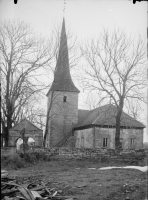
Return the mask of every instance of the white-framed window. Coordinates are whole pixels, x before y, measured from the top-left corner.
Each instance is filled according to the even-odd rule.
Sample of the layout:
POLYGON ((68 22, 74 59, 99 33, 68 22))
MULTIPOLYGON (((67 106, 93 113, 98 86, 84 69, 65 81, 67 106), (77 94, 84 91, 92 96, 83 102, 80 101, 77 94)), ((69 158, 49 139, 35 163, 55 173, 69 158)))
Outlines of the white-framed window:
POLYGON ((103 146, 105 149, 108 145, 108 138, 103 138, 103 146))

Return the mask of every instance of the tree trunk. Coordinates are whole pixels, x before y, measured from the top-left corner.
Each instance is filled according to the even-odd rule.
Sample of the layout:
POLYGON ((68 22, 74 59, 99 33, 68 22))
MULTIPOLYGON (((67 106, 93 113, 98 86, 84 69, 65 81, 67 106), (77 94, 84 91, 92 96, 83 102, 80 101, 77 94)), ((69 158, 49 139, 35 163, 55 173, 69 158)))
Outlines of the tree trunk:
POLYGON ((47 117, 46 124, 44 137, 43 142, 43 147, 45 148, 46 143, 46 139, 48 132, 48 127, 50 116, 51 115, 49 115, 52 107, 53 101, 54 91, 51 91, 51 98, 49 107, 47 111, 47 117))
POLYGON ((115 141, 115 149, 119 150, 120 148, 120 124, 121 112, 119 112, 116 117, 116 128, 115 141))
POLYGON ((9 132, 8 127, 5 127, 4 139, 5 141, 5 147, 8 147, 9 136, 9 132))
POLYGON ((46 123, 45 132, 43 140, 43 146, 45 149, 46 142, 46 138, 48 133, 48 129, 49 115, 49 110, 47 113, 47 118, 46 123))
POLYGON ((5 127, 5 134, 4 132, 5 138, 5 147, 8 147, 9 143, 9 129, 12 128, 12 124, 11 117, 7 117, 7 127, 5 127))
POLYGON ((115 142, 115 149, 119 150, 121 148, 120 137, 120 130, 121 118, 123 107, 124 101, 123 96, 120 100, 119 107, 117 108, 116 123, 116 127, 115 142))
POLYGON ((6 131, 6 127, 5 124, 3 120, 1 120, 2 130, 2 142, 1 140, 2 144, 2 147, 6 146, 5 145, 5 139, 6 141, 5 137, 6 133, 5 135, 6 131))

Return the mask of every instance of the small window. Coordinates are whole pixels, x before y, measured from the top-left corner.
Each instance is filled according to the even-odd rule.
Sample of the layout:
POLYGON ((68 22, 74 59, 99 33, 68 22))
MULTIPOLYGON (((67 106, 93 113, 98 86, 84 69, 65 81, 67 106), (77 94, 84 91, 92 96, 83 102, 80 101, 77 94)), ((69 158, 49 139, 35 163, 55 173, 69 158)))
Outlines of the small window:
POLYGON ((63 98, 63 102, 66 102, 67 101, 67 97, 65 95, 63 98))
POLYGON ((120 148, 123 148, 123 138, 120 138, 120 148))
POLYGON ((80 139, 78 137, 76 140, 76 148, 80 148, 80 139))
POLYGON ((84 145, 84 136, 82 136, 81 139, 81 146, 83 149, 84 145))
POLYGON ((103 138, 103 147, 107 147, 108 138, 103 138))
POLYGON ((135 138, 131 138, 130 140, 131 148, 134 148, 135 146, 135 138))

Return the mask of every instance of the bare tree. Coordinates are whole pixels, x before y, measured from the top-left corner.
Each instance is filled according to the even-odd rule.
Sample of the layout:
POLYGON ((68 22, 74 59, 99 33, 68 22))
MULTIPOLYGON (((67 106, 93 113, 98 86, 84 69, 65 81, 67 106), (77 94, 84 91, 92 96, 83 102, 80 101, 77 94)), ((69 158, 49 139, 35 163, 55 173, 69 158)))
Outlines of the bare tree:
POLYGON ((121 115, 123 110, 124 104, 126 100, 133 99, 144 100, 143 94, 143 89, 145 86, 145 78, 143 75, 145 68, 145 59, 146 57, 144 45, 141 39, 134 41, 127 37, 127 35, 122 31, 118 29, 111 33, 106 30, 102 33, 98 39, 94 39, 87 43, 81 48, 83 57, 88 64, 85 69, 85 76, 83 79, 86 89, 94 90, 102 92, 102 97, 107 99, 111 99, 113 103, 117 107, 117 112, 115 117, 116 121, 115 148, 120 149, 120 125, 121 115))
POLYGON ((89 109, 90 110, 95 109, 105 104, 103 103, 106 102, 106 97, 102 97, 101 92, 99 91, 95 92, 97 91, 90 91, 87 96, 87 98, 85 102, 84 101, 85 105, 87 105, 89 109))
POLYGON ((37 74, 37 71, 42 68, 47 66, 53 57, 54 54, 52 46, 52 42, 44 39, 39 38, 35 38, 35 36, 29 25, 23 22, 15 21, 6 21, 1 24, 0 31, 0 46, 2 81, 2 101, 1 105, 2 111, 2 128, 5 135, 5 141, 6 147, 8 144, 9 134, 9 130, 15 122, 23 107, 27 104, 29 100, 33 95, 37 95, 45 86, 39 77, 39 74, 37 74))
POLYGON ((128 114, 134 118, 134 119, 138 120, 139 117, 142 111, 142 108, 140 102, 136 99, 130 99, 130 101, 127 101, 127 105, 126 106, 128 114))
POLYGON ((22 119, 26 118, 31 122, 41 129, 43 130, 45 128, 46 116, 46 108, 42 106, 43 104, 43 102, 42 101, 38 99, 30 98, 30 102, 29 100, 21 109, 19 115, 18 115, 14 125, 21 121, 22 119))

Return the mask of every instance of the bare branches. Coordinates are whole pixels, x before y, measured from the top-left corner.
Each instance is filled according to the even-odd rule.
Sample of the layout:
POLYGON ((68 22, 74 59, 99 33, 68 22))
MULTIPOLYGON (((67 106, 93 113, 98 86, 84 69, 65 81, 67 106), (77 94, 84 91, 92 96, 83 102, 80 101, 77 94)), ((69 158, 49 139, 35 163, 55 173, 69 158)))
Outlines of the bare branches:
POLYGON ((0 31, 0 54, 2 70, 2 81, 3 79, 2 88, 2 106, 4 121, 6 122, 5 126, 10 129, 12 125, 17 119, 19 115, 32 97, 34 97, 41 91, 47 87, 36 77, 36 73, 40 70, 47 66, 50 66, 50 63, 54 56, 53 48, 53 44, 52 40, 50 41, 43 39, 35 37, 35 35, 29 25, 23 22, 15 21, 6 21, 1 24, 0 31))
POLYGON ((82 54, 85 60, 88 65, 87 69, 85 69, 85 73, 90 79, 94 80, 89 84, 93 89, 93 87, 106 92, 113 99, 115 104, 119 106, 119 100, 117 104, 117 99, 121 99, 122 95, 125 99, 125 97, 131 90, 136 89, 138 91, 145 86, 145 80, 143 79, 142 70, 139 69, 144 66, 145 60, 145 52, 143 44, 140 38, 135 44, 131 39, 126 37, 126 34, 122 31, 116 30, 110 35, 108 31, 104 30, 103 34, 96 40, 92 40, 88 43, 85 44, 85 46, 81 47, 82 54))
POLYGON ((140 113, 141 109, 142 109, 138 100, 139 99, 134 99, 134 100, 130 98, 131 99, 127 99, 126 105, 127 103, 126 107, 129 115, 131 115, 134 119, 138 120, 140 113))
POLYGON ((110 32, 105 29, 98 39, 94 40, 93 38, 89 43, 87 43, 81 47, 82 55, 88 67, 84 69, 85 73, 85 79, 84 77, 85 84, 89 89, 99 91, 106 94, 107 98, 112 99, 118 110, 116 118, 116 135, 119 139, 120 131, 120 120, 122 112, 124 106, 124 102, 131 98, 136 99, 143 101, 144 97, 143 90, 146 85, 146 80, 143 74, 145 66, 146 56, 146 52, 142 41, 140 38, 136 41, 131 40, 131 38, 128 38, 124 32, 118 29, 112 33, 108 33, 110 32))

